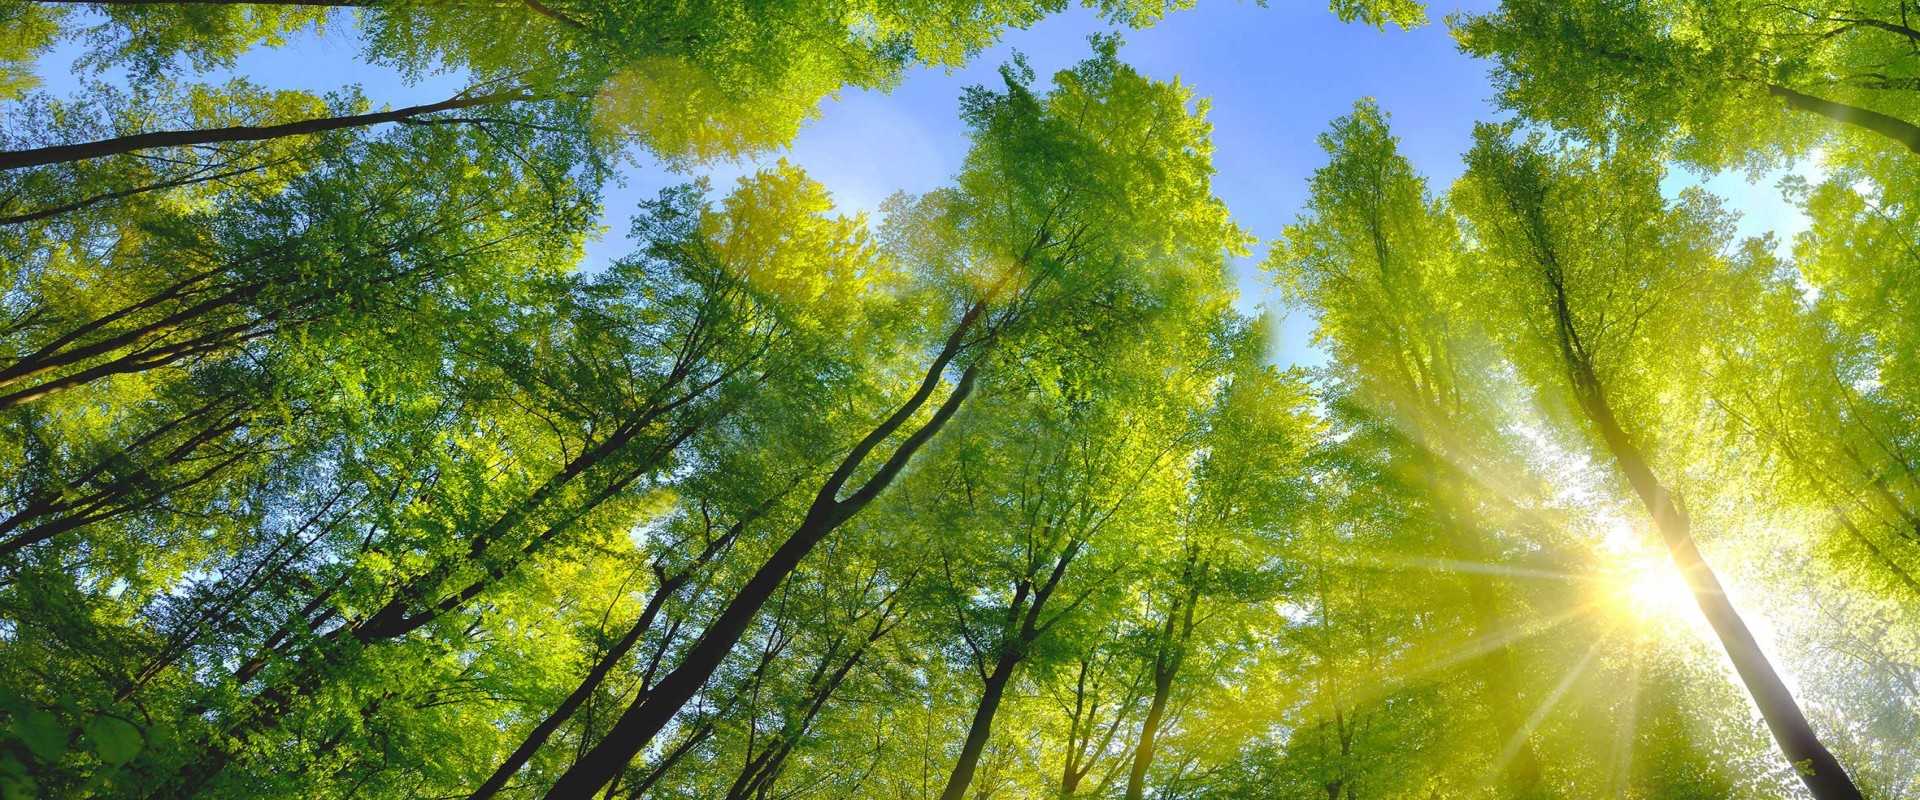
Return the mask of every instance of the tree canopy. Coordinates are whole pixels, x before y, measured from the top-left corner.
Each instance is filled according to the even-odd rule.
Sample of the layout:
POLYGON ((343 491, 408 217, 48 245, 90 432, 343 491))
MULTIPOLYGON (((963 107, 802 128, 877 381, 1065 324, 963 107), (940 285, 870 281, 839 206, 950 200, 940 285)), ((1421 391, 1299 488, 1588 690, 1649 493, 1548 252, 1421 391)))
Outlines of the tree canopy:
MULTIPOLYGON (((1520 0, 1446 20, 1463 52, 1488 61, 1505 117, 1478 125, 1459 180, 1437 187, 1408 158, 1389 111, 1366 97, 1329 125, 1298 216, 1280 231, 1248 230, 1217 195, 1210 104, 1197 87, 1128 66, 1117 34, 1092 37, 1085 60, 1044 77, 1017 56, 957 102, 968 151, 946 185, 854 214, 779 153, 837 92, 895 87, 917 67, 956 68, 1068 0, 305 2, 4 0, 0 9, 0 382, 0 798, 1182 798, 1898 798, 1920 793, 1920 425, 1920 30, 1903 3, 1520 0), (412 78, 454 75, 464 90, 398 109, 351 89, 323 95, 210 76, 321 27, 350 29, 362 60, 412 78), (1675 181, 1675 170, 1809 165, 1783 184, 1807 228, 1743 239, 1726 200, 1675 181), (1320 367, 1275 363, 1276 317, 1237 296, 1233 264, 1265 245, 1258 272, 1314 324, 1320 367), (635 208, 626 256, 595 263, 606 186, 636 160, 689 175, 635 208), (78 52, 81 89, 57 95, 35 85, 37 58, 78 52), (767 157, 735 182, 701 176, 717 161, 767 157)), ((1327 12, 1375 28, 1429 24, 1414 0, 1334 0, 1327 12)), ((1088 1, 1105 22, 1144 29, 1190 2, 1088 1)))

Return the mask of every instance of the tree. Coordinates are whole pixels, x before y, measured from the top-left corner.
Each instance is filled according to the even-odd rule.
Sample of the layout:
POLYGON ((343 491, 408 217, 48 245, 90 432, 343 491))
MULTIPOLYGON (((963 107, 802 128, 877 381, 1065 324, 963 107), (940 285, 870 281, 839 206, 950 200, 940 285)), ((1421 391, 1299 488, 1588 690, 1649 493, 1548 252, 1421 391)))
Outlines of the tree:
MULTIPOLYGON (((1200 409, 1215 359, 1206 356, 1207 333, 1164 324, 1147 328, 1155 353, 1101 341, 1063 343, 1074 360, 1058 365, 1059 377, 984 403, 957 437, 966 437, 951 457, 930 521, 940 568, 940 596, 928 614, 951 619, 952 629, 937 638, 962 643, 960 658, 979 678, 978 702, 942 797, 965 798, 1007 692, 1021 671, 1042 668, 1078 648, 1070 640, 1100 631, 1099 614, 1121 603, 1117 593, 1134 580, 1128 565, 1139 562, 1150 538, 1162 528, 1200 420, 1200 409)), ((1069 765, 1061 791, 1073 789, 1082 770, 1069 765)), ((1204 306, 1181 308, 1206 322, 1204 306)))
POLYGON ((1463 50, 1494 61, 1503 106, 1598 142, 1615 138, 1672 140, 1678 156, 1708 168, 1759 164, 1802 155, 1829 138, 1836 124, 1886 144, 1920 153, 1920 112, 1913 104, 1912 47, 1920 35, 1909 23, 1906 5, 1886 2, 1842 3, 1821 1, 1713 3, 1673 2, 1623 4, 1603 1, 1566 3, 1508 0, 1495 12, 1453 19, 1463 50))
POLYGON ((1235 654, 1232 631, 1261 625, 1262 607, 1282 597, 1295 565, 1290 563, 1292 536, 1303 521, 1309 478, 1305 454, 1323 432, 1309 410, 1309 395, 1299 373, 1282 373, 1263 363, 1267 326, 1255 323, 1234 332, 1224 386, 1216 391, 1192 456, 1193 466, 1186 493, 1175 495, 1178 511, 1173 545, 1154 554, 1158 574, 1147 583, 1155 618, 1147 669, 1148 703, 1128 762, 1125 797, 1134 800, 1144 796, 1160 742, 1170 727, 1175 687, 1229 669, 1235 654))
MULTIPOLYGON (((1320 140, 1332 160, 1314 175, 1308 209, 1268 260, 1291 299, 1316 311, 1322 323, 1315 335, 1338 355, 1345 383, 1356 399, 1376 405, 1373 412, 1403 428, 1417 449, 1411 469, 1427 476, 1426 494, 1431 497, 1452 558, 1497 568, 1510 560, 1496 515, 1477 495, 1511 495, 1526 479, 1506 465, 1497 427, 1503 399, 1489 386, 1475 387, 1466 376, 1484 372, 1488 354, 1441 288, 1460 282, 1468 261, 1455 221, 1398 152, 1385 115, 1372 101, 1362 101, 1320 140)), ((1486 654, 1484 694, 1491 709, 1496 740, 1514 748, 1504 778, 1517 797, 1536 793, 1542 769, 1525 725, 1522 652, 1509 643, 1486 654)), ((1465 582, 1472 633, 1491 636, 1528 610, 1515 608, 1495 580, 1478 576, 1465 582)))
POLYGON ((1537 138, 1515 145, 1499 127, 1481 126, 1469 160, 1470 172, 1456 196, 1488 248, 1488 266, 1511 286, 1507 340, 1535 381, 1568 393, 1652 519, 1677 567, 1724 647, 1782 751, 1815 797, 1856 798, 1862 795, 1816 734, 1697 548, 1688 518, 1656 473, 1629 428, 1656 395, 1646 386, 1677 372, 1645 343, 1682 333, 1686 317, 1673 311, 1686 295, 1690 271, 1712 273, 1724 221, 1697 196, 1670 208, 1657 192, 1658 170, 1632 149, 1600 156, 1591 151, 1545 152, 1537 138))
POLYGON ((806 515, 654 690, 629 707, 604 741, 557 781, 547 796, 572 798, 598 791, 653 739, 718 668, 761 608, 813 547, 878 497, 967 400, 993 347, 1012 338, 1041 333, 1047 320, 1066 321, 1089 310, 1089 299, 1124 310, 1154 307, 1161 292, 1183 288, 1196 275, 1218 274, 1220 253, 1241 246, 1241 236, 1209 191, 1205 123, 1187 110, 1184 90, 1146 80, 1117 62, 1117 40, 1096 40, 1096 57, 1056 77, 1056 92, 1041 98, 1026 88, 1031 74, 1009 69, 1006 92, 970 91, 965 107, 977 144, 954 189, 895 212, 923 229, 899 233, 926 271, 945 332, 928 351, 925 372, 909 395, 855 441, 816 493, 806 515), (930 417, 915 421, 945 381, 950 367, 960 372, 930 417))

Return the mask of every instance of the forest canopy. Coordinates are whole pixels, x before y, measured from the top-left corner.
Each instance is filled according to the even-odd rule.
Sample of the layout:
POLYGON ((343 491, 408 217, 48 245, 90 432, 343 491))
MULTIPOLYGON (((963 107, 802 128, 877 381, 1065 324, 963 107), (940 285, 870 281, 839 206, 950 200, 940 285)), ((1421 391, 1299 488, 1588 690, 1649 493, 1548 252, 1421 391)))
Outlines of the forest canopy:
MULTIPOLYGON (((1333 0, 1323 14, 1381 32, 1440 26, 1491 75, 1495 93, 1449 181, 1431 181, 1409 155, 1424 133, 1365 96, 1325 127, 1311 174, 1263 176, 1306 186, 1290 225, 1258 231, 1222 201, 1207 87, 1130 66, 1120 32, 1092 36, 1073 65, 1046 75, 1016 54, 955 102, 966 151, 944 184, 856 210, 784 155, 836 98, 970 65, 1009 35, 1071 10, 1069 0, 311 0, 0 0, 0 537, 0 798, 550 798, 1254 800, 1258 798, 1903 798, 1920 792, 1920 10, 1887 1, 1514 0, 1445 15, 1414 0, 1333 0), (322 33, 352 41, 358 63, 458 89, 428 103, 277 87, 236 72, 249 58, 322 33), (1723 168, 1777 174, 1804 227, 1752 234, 1734 201, 1679 176, 1723 168), (1286 363, 1272 344, 1285 313, 1311 319, 1316 363, 1286 363), (635 163, 680 176, 630 209, 607 200, 635 163), (1267 310, 1240 294, 1247 264, 1281 299, 1267 310), (629 211, 623 256, 588 255, 629 211), (74 89, 42 79, 74 58, 74 89)), ((1122 32, 1190 14, 1191 0, 1086 0, 1084 11, 1122 32)))

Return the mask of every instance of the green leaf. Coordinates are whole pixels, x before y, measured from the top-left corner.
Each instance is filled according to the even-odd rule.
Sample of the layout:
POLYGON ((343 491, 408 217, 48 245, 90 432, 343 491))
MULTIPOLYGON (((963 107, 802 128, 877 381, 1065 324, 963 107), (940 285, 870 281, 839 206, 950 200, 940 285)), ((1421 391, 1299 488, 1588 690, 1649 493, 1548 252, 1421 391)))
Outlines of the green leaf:
POLYGON ((137 727, 116 717, 98 716, 87 724, 87 737, 93 741, 100 760, 110 764, 123 764, 135 757, 144 745, 144 739, 137 727))
POLYGON ((34 710, 25 713, 17 717, 12 727, 14 733, 34 755, 43 760, 56 761, 66 752, 69 732, 54 715, 46 711, 34 710))

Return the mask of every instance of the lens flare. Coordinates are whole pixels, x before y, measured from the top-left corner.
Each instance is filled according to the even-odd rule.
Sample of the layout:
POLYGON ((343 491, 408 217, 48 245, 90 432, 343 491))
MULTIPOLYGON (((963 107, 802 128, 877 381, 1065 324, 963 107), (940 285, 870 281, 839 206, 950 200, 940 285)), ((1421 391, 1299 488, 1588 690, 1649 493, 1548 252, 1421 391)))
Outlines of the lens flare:
POLYGON ((1684 579, 1675 566, 1660 553, 1635 553, 1625 558, 1618 558, 1607 568, 1601 585, 1605 595, 1604 603, 1616 619, 1643 627, 1660 629, 1688 627, 1692 620, 1695 601, 1684 579))

